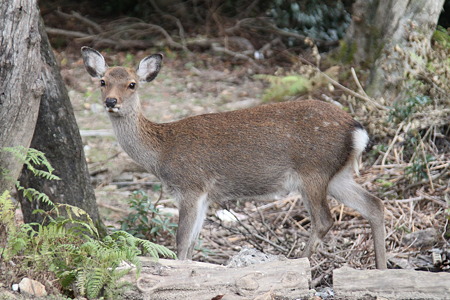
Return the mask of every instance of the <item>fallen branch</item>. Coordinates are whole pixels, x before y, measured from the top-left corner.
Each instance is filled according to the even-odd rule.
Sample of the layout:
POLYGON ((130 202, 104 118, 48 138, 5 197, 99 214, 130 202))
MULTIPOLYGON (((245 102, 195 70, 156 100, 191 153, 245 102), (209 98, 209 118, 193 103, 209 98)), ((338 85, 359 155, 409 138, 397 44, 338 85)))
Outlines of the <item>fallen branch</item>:
POLYGON ((376 107, 383 110, 389 111, 391 109, 389 108, 379 104, 375 101, 369 97, 367 97, 356 92, 344 86, 329 76, 324 72, 323 72, 316 66, 307 60, 303 58, 299 57, 300 60, 312 66, 313 67, 323 76, 331 83, 335 86, 343 90, 349 94, 355 97, 370 103, 374 105, 376 107))
POLYGON ((63 12, 59 10, 57 10, 56 13, 61 16, 67 18, 74 18, 80 21, 88 26, 93 29, 97 33, 101 33, 104 31, 103 29, 100 25, 85 17, 84 17, 77 12, 73 11, 69 14, 63 12))

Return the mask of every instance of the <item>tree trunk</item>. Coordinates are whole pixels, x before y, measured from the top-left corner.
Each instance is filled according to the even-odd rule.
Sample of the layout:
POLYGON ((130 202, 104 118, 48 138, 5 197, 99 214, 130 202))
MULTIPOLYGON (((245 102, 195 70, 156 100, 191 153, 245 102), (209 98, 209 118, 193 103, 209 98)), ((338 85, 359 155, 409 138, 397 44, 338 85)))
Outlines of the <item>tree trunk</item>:
POLYGON ((31 141, 36 123, 41 96, 43 92, 43 82, 40 75, 42 71, 42 63, 40 51, 40 42, 41 38, 38 31, 39 13, 36 8, 36 0, 1 0, 0 5, 0 113, 0 194, 7 189, 11 189, 20 173, 23 163, 15 158, 12 154, 1 150, 1 148, 22 146, 27 148, 31 141))
MULTIPOLYGON (((54 173, 62 179, 58 181, 50 181, 43 178, 34 176, 30 171, 24 169, 20 178, 21 185, 27 188, 33 188, 48 195, 54 203, 64 203, 79 207, 86 211, 98 226, 102 228, 93 188, 91 184, 86 162, 81 138, 67 91, 61 76, 46 33, 42 18, 39 23, 39 31, 42 39, 41 44, 41 55, 45 64, 42 75, 45 83, 45 90, 41 100, 36 129, 30 147, 37 149, 45 153, 48 160, 55 169, 54 173)), ((36 201, 30 202, 19 195, 25 222, 41 222, 43 217, 39 214, 32 214, 34 209, 43 208, 43 204, 36 201)))
POLYGON ((384 98, 389 105, 400 99, 411 95, 406 94, 409 87, 407 79, 416 77, 426 66, 427 54, 430 49, 430 39, 435 30, 438 19, 443 6, 444 0, 437 0, 433 1, 423 0, 412 1, 408 0, 357 0, 353 7, 352 22, 347 32, 343 46, 355 63, 359 64, 365 67, 371 67, 370 75, 366 87, 368 94, 375 98, 384 98))

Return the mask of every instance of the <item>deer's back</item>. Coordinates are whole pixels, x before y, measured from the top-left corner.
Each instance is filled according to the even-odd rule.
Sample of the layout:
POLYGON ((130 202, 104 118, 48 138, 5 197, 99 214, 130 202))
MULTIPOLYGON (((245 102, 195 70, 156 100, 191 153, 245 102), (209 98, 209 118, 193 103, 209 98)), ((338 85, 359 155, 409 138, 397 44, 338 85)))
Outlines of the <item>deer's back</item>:
POLYGON ((183 190, 183 185, 189 184, 191 190, 193 185, 200 189, 205 189, 205 182, 210 180, 209 184, 223 184, 225 189, 236 188, 236 193, 247 190, 251 194, 269 194, 274 186, 279 185, 276 179, 291 177, 298 173, 316 173, 321 170, 327 170, 321 176, 332 176, 348 161, 352 148, 352 132, 359 124, 346 113, 333 105, 318 101, 299 101, 260 106, 253 108, 223 113, 201 115, 188 118, 172 123, 162 124, 159 132, 162 148, 157 175, 168 185, 183 190), (250 187, 257 190, 249 191, 250 187))

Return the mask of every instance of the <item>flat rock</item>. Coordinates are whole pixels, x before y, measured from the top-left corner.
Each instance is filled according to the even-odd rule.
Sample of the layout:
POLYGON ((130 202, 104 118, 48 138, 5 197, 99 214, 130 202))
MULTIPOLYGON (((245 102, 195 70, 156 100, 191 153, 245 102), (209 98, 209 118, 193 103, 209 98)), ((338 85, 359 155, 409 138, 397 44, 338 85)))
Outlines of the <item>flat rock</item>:
POLYGON ((413 247, 418 249, 432 247, 438 240, 439 236, 437 231, 433 228, 427 228, 427 229, 414 232, 405 235, 402 239, 402 244, 405 246, 413 247))
POLYGON ((239 268, 249 266, 255 264, 265 263, 267 262, 281 260, 287 260, 284 257, 275 255, 269 254, 264 253, 254 248, 243 248, 239 253, 231 257, 227 263, 226 266, 230 268, 239 268))
POLYGON ((24 278, 20 281, 19 286, 19 290, 21 294, 24 294, 29 296, 42 297, 47 295, 47 293, 44 285, 37 281, 28 278, 24 278))
POLYGON ((363 297, 383 297, 391 300, 396 299, 450 299, 450 273, 441 272, 437 273, 409 270, 391 269, 393 270, 357 270, 347 267, 343 267, 333 271, 333 286, 336 297, 346 299, 366 299, 363 297))

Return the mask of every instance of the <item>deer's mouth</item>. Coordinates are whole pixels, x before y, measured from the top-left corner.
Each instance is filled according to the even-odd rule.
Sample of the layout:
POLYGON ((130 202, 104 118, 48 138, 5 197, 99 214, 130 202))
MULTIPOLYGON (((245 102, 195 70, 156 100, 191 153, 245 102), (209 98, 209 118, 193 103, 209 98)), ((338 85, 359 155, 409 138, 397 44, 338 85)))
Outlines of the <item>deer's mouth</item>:
POLYGON ((120 109, 121 108, 116 106, 114 107, 105 107, 106 111, 110 113, 118 113, 120 109))

